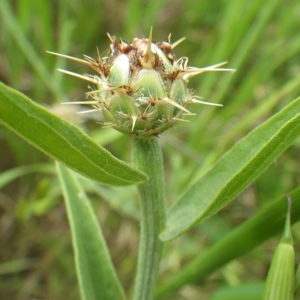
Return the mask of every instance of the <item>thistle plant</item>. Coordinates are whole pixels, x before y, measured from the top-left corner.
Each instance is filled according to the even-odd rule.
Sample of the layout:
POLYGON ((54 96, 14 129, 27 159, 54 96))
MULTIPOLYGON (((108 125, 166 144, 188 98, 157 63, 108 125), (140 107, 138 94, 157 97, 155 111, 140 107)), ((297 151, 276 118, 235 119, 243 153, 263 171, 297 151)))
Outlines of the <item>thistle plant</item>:
POLYGON ((82 63, 90 67, 96 71, 97 75, 81 75, 64 70, 60 71, 83 79, 96 85, 86 94, 93 101, 75 102, 70 102, 66 104, 86 104, 94 106, 92 111, 100 111, 104 120, 102 125, 112 127, 121 132, 133 135, 135 138, 133 143, 132 162, 134 167, 148 175, 149 179, 146 183, 138 185, 141 213, 141 233, 137 271, 133 299, 138 300, 152 299, 160 260, 163 243, 159 239, 159 233, 165 228, 165 189, 162 154, 157 140, 151 137, 156 136, 172 126, 178 121, 192 114, 187 108, 187 104, 194 103, 217 105, 199 100, 187 86, 188 79, 204 72, 213 71, 235 71, 231 69, 218 68, 227 62, 204 68, 187 67, 188 60, 185 56, 175 60, 172 51, 184 38, 172 44, 169 35, 168 42, 152 42, 152 29, 151 28, 149 39, 134 38, 130 44, 122 40, 118 43, 115 37, 109 35, 111 54, 107 57, 101 57, 98 50, 98 60, 85 56, 83 60, 51 52, 50 53, 82 63))
POLYGON ((67 104, 86 104, 94 106, 92 111, 100 111, 103 117, 103 125, 113 127, 119 131, 141 137, 156 136, 172 126, 178 121, 184 121, 185 116, 194 115, 186 108, 189 103, 196 103, 220 106, 220 104, 215 104, 202 101, 200 97, 194 95, 193 91, 187 88, 188 79, 204 72, 221 71, 233 71, 235 70, 221 68, 226 62, 203 68, 189 67, 187 56, 176 59, 172 50, 185 39, 183 38, 172 44, 169 35, 168 42, 152 42, 152 29, 149 38, 134 38, 130 44, 122 40, 118 43, 116 38, 109 35, 111 52, 110 56, 102 57, 98 54, 97 60, 87 56, 83 60, 68 56, 51 52, 49 53, 73 60, 91 67, 98 75, 81 75, 64 70, 59 71, 78 77, 94 84, 86 95, 93 101, 73 102, 67 104))
MULTIPOLYGON (((95 190, 100 188, 96 183, 113 186, 137 185, 140 202, 141 233, 137 267, 132 299, 138 300, 163 298, 174 293, 184 285, 202 280, 218 268, 256 247, 282 230, 286 202, 279 198, 218 242, 184 266, 182 270, 156 287, 156 281, 163 244, 179 236, 199 222, 209 218, 234 199, 262 173, 300 134, 300 98, 296 99, 237 143, 179 198, 166 214, 164 169, 161 149, 156 137, 179 121, 186 121, 185 117, 192 115, 189 105, 193 103, 219 105, 205 102, 187 87, 189 78, 205 72, 235 71, 221 68, 224 63, 202 68, 188 67, 186 57, 176 59, 172 51, 183 39, 171 44, 170 35, 167 42, 154 43, 151 32, 149 38, 134 38, 130 44, 110 36, 111 52, 106 58, 98 54, 97 60, 87 56, 81 59, 51 52, 50 53, 76 61, 93 69, 95 74, 82 75, 63 70, 62 72, 78 77, 92 84, 89 88, 87 101, 67 102, 73 104, 92 105, 92 110, 101 112, 103 125, 133 136, 132 157, 132 167, 115 157, 75 126, 55 115, 12 88, 0 83, 0 123, 13 131, 55 160, 71 230, 79 286, 83 300, 114 299, 127 299, 114 267, 98 221, 83 187, 85 182, 75 172, 93 180, 95 190)), ((294 202, 291 214, 291 224, 299 220, 300 212, 300 187, 289 193, 294 202)), ((275 258, 276 271, 282 267, 275 258)), ((299 280, 295 287, 299 290, 299 280)), ((10 173, 6 178, 15 176, 10 173)))

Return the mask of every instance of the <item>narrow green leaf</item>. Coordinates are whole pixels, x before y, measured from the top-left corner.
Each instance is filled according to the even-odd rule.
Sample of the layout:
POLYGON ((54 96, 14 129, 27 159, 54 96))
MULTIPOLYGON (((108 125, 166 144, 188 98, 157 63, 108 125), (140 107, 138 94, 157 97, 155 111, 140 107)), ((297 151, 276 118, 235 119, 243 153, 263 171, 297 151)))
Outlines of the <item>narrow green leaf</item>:
POLYGON ((262 298, 264 287, 265 284, 261 282, 256 282, 258 283, 246 283, 238 286, 230 287, 225 287, 221 288, 211 296, 210 300, 242 300, 240 299, 247 300, 261 300, 262 298))
MULTIPOLYGON (((3 24, 9 32, 10 36, 14 39, 16 46, 18 46, 33 68, 43 81, 43 82, 49 89, 53 94, 57 100, 61 100, 63 98, 63 94, 59 86, 53 80, 49 80, 51 76, 43 61, 39 56, 30 40, 31 37, 26 36, 22 27, 19 23, 17 19, 12 12, 12 8, 11 1, 2 0, 0 7, 0 14, 3 24)), ((27 6, 31 5, 27 3, 27 6)))
POLYGON ((26 270, 31 269, 38 267, 38 264, 37 259, 17 259, 19 260, 14 260, 5 262, 1 262, 0 267, 0 275, 7 275, 11 273, 15 273, 26 270))
POLYGON ((195 184, 189 189, 186 193, 169 211, 167 215, 167 225, 165 230, 161 235, 162 241, 171 240, 184 232, 198 222, 212 215, 218 211, 231 201, 260 175, 300 134, 300 99, 299 97, 278 113, 254 130, 247 136, 238 143, 228 152, 195 184))
POLYGON ((91 179, 104 184, 117 186, 121 186, 139 183, 147 180, 147 175, 133 169, 125 163, 112 156, 109 152, 97 144, 85 134, 73 125, 51 113, 42 107, 38 105, 24 95, 0 83, 0 122, 42 151, 51 157, 79 173, 91 179))
POLYGON ((77 274, 81 293, 83 300, 89 300, 108 299, 115 300, 125 299, 124 293, 116 274, 104 239, 101 232, 99 225, 91 205, 82 188, 76 178, 74 173, 61 165, 57 163, 57 168, 63 191, 69 221, 71 229, 77 274))
MULTIPOLYGON (((231 261, 250 251, 272 237, 281 232, 285 222, 287 203, 285 196, 277 200, 272 202, 258 213, 228 234, 222 239, 204 252, 200 254, 188 263, 183 269, 157 288, 155 295, 155 299, 159 299, 163 298, 179 289, 186 284, 194 283, 203 280, 219 268, 231 261)), ((293 204, 291 214, 291 223, 293 224, 300 221, 300 186, 289 193, 293 204)))
MULTIPOLYGON (((238 46, 233 56, 230 60, 230 67, 233 67, 240 71, 249 59, 249 55, 252 54, 253 50, 258 39, 262 34, 271 17, 273 16, 278 6, 283 1, 277 0, 268 0, 266 1, 254 1, 253 9, 247 9, 245 12, 245 19, 249 19, 249 22, 245 22, 241 28, 236 28, 237 22, 231 21, 231 27, 225 39, 224 38, 225 45, 232 45, 232 40, 237 41, 238 46), (257 16, 251 23, 252 16, 257 16), (237 33, 238 32, 239 40, 236 39, 237 33), (253 14, 256 10, 258 14, 253 14)), ((191 133, 191 142, 196 146, 198 142, 198 138, 211 118, 216 108, 214 108, 204 115, 200 114, 201 117, 198 117, 194 125, 196 129, 191 133)), ((233 84, 234 81, 237 80, 238 76, 224 76, 214 97, 214 103, 221 103, 228 90, 233 84)), ((212 90, 215 83, 214 76, 210 77, 207 77, 207 84, 205 81, 201 86, 201 90, 205 93, 204 91, 212 90)), ((219 55, 218 47, 214 47, 214 53, 211 55, 217 54, 219 55)))
POLYGON ((7 184, 19 177, 27 174, 32 172, 45 173, 51 173, 49 174, 55 173, 55 170, 53 164, 46 163, 42 163, 40 164, 32 164, 14 168, 0 173, 0 189, 4 187, 7 184))

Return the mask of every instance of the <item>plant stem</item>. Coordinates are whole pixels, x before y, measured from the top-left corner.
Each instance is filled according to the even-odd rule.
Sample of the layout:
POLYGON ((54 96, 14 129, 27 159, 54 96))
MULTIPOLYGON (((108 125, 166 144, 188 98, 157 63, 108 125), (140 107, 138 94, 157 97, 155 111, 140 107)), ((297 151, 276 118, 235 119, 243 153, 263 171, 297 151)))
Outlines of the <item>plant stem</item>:
POLYGON ((140 139, 136 138, 133 142, 132 159, 134 167, 139 170, 147 174, 150 178, 147 182, 138 185, 141 213, 141 228, 137 272, 135 282, 133 300, 149 300, 153 299, 153 294, 155 286, 163 244, 159 239, 158 234, 164 229, 165 223, 165 185, 162 153, 160 147, 156 138, 146 139, 140 139))

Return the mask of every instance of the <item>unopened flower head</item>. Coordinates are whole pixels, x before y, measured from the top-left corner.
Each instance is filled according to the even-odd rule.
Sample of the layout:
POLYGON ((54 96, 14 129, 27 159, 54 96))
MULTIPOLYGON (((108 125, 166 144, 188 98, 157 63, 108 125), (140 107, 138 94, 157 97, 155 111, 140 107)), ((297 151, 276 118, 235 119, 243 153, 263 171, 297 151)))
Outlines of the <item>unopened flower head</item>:
POLYGON ((82 63, 90 67, 95 71, 97 75, 81 75, 63 70, 59 71, 78 77, 94 84, 91 91, 87 92, 89 100, 82 102, 69 102, 76 104, 87 104, 92 106, 93 110, 97 110, 102 114, 105 121, 103 125, 112 127, 121 132, 143 137, 157 135, 166 130, 180 120, 184 121, 185 116, 192 115, 186 106, 191 103, 196 103, 214 105, 220 105, 200 101, 187 86, 188 79, 203 72, 214 71, 235 71, 231 69, 219 68, 227 62, 203 68, 187 67, 188 60, 185 56, 175 60, 172 51, 184 38, 172 44, 169 35, 168 42, 152 42, 152 30, 148 39, 142 38, 134 38, 130 44, 122 40, 118 43, 116 38, 109 35, 111 52, 109 57, 100 57, 99 52, 97 60, 84 55, 84 60, 51 52, 50 53, 82 63))

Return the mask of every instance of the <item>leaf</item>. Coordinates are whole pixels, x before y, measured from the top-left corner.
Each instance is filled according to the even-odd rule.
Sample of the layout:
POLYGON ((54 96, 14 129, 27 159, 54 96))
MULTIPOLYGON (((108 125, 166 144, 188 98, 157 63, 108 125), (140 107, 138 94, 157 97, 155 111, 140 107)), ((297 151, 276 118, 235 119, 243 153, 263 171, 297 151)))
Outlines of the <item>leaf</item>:
POLYGON ((1 189, 7 184, 19 177, 27 174, 33 172, 37 172, 42 173, 40 172, 47 173, 51 173, 49 174, 55 173, 55 170, 53 164, 45 163, 42 163, 38 164, 32 164, 14 168, 0 173, 0 189, 1 189))
MULTIPOLYGON (((287 201, 285 196, 274 201, 270 201, 271 203, 265 207, 252 217, 236 228, 219 241, 205 251, 201 253, 193 259, 181 270, 165 282, 158 286, 155 295, 155 299, 163 299, 181 288, 186 284, 197 283, 205 279, 214 272, 231 261, 247 253, 263 243, 270 238, 283 231, 286 216, 287 206, 287 201)), ((291 223, 293 224, 300 221, 300 186, 289 193, 292 200, 291 223)))
POLYGON ((57 163, 57 168, 63 191, 69 221, 71 229, 73 246, 75 254, 75 260, 78 280, 82 297, 83 300, 113 299, 125 299, 124 293, 116 274, 104 239, 101 232, 98 222, 91 205, 83 190, 72 171, 57 163))
POLYGON ((231 201, 257 178, 300 134, 300 97, 291 103, 281 111, 265 122, 240 141, 229 151, 197 182, 189 189, 186 193, 169 211, 167 215, 167 223, 166 228, 160 236, 163 241, 170 240, 178 236, 200 221, 212 215, 218 211, 231 201))
POLYGON ((253 283, 244 283, 237 286, 222 287, 215 292, 213 294, 210 298, 210 300, 241 300, 239 299, 248 300, 261 300, 262 298, 264 288, 265 284, 264 282, 257 282, 253 283))
POLYGON ((79 173, 91 179, 104 184, 116 186, 121 186, 140 183, 148 179, 147 175, 133 169, 125 163, 116 158, 103 148, 97 144, 85 134, 73 125, 51 113, 42 107, 38 105, 24 95, 0 83, 0 122, 42 151, 51 157, 79 173))

